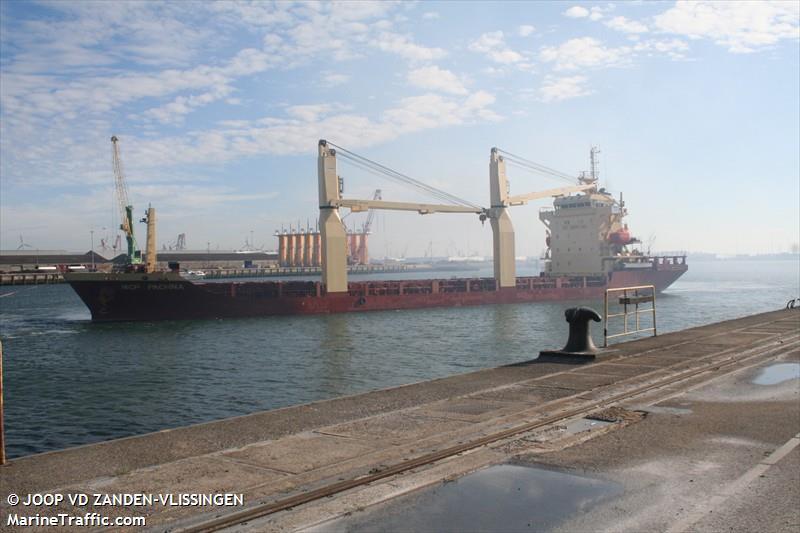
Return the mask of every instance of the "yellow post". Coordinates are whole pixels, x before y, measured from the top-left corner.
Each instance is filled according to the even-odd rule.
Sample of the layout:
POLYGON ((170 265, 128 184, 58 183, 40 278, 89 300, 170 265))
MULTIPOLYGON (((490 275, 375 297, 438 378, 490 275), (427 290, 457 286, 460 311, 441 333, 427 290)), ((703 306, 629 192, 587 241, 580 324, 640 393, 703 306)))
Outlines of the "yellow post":
POLYGON ((155 209, 149 206, 145 220, 147 221, 146 260, 145 270, 149 273, 155 272, 157 260, 156 243, 156 220, 155 209))

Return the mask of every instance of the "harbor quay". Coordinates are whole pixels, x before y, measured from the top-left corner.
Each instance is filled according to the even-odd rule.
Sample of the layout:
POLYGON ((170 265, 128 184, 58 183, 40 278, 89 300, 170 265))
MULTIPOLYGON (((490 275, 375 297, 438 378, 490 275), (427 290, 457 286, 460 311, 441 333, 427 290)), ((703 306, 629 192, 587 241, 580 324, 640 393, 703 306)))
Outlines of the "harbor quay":
POLYGON ((402 386, 14 459, 0 468, 0 531, 112 530, 131 531, 514 531, 518 530, 711 531, 796 531, 799 523, 800 481, 796 475, 800 466, 800 309, 785 309, 611 345, 592 360, 535 356, 556 346, 532 347, 529 361, 402 386))

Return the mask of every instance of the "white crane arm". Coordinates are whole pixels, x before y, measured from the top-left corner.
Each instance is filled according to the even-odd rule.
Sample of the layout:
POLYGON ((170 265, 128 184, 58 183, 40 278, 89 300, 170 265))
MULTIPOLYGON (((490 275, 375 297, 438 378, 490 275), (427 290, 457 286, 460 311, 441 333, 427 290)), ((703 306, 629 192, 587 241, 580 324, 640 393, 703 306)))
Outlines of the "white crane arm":
POLYGON ((588 184, 584 185, 581 185, 551 189, 519 195, 511 196, 507 197, 507 205, 512 206, 523 205, 533 200, 542 198, 562 196, 571 193, 584 191, 597 188, 595 184, 588 184))
POLYGON ((132 235, 132 229, 126 216, 126 207, 130 205, 128 198, 128 194, 123 171, 121 158, 117 136, 112 136, 112 163, 115 180, 116 193, 121 220, 121 227, 126 235, 132 235))
POLYGON ((481 208, 465 206, 401 202, 374 200, 342 199, 336 199, 329 202, 331 207, 345 207, 354 212, 360 212, 372 209, 410 211, 415 211, 421 214, 429 214, 438 212, 445 213, 468 213, 479 214, 485 211, 481 208))

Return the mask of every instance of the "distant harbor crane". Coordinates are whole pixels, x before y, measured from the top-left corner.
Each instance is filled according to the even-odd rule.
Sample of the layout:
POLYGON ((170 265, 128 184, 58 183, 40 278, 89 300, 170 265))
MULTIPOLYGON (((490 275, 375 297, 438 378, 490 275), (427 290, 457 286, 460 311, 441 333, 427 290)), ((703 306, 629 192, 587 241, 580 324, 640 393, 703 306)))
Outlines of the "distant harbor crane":
MULTIPOLYGON (((368 264, 369 260, 368 258, 367 237, 371 232, 371 228, 375 213, 375 209, 370 209, 365 222, 362 227, 361 236, 358 242, 358 247, 356 255, 358 263, 363 265, 368 264)), ((376 189, 372 200, 382 200, 382 194, 381 189, 376 189)))
POLYGON ((124 232, 127 243, 127 250, 128 262, 132 264, 141 264, 141 252, 137 248, 134 232, 133 217, 133 207, 128 198, 128 192, 123 173, 122 164, 118 142, 120 140, 115 136, 111 136, 112 148, 112 163, 115 177, 116 193, 121 219, 120 229, 124 232))

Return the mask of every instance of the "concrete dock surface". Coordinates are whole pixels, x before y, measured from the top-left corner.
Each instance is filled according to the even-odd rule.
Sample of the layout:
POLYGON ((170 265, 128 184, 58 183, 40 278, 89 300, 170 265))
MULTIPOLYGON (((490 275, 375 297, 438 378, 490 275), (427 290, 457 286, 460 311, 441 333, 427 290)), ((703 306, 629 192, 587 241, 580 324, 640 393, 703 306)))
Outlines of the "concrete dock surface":
POLYGON ((21 526, 9 523, 9 517, 102 516, 108 519, 142 517, 145 525, 113 526, 114 530, 191 531, 517 531, 800 531, 800 379, 800 309, 761 314, 615 345, 591 363, 532 361, 389 389, 16 459, 0 469, 0 531, 106 530, 102 527, 21 526), (23 505, 29 494, 89 495, 88 502, 57 501, 23 505), (172 495, 171 499, 123 505, 108 503, 108 495, 172 495), (214 500, 221 505, 192 505, 188 495, 227 494, 232 501, 214 500), (22 500, 11 506, 11 493, 22 500))

